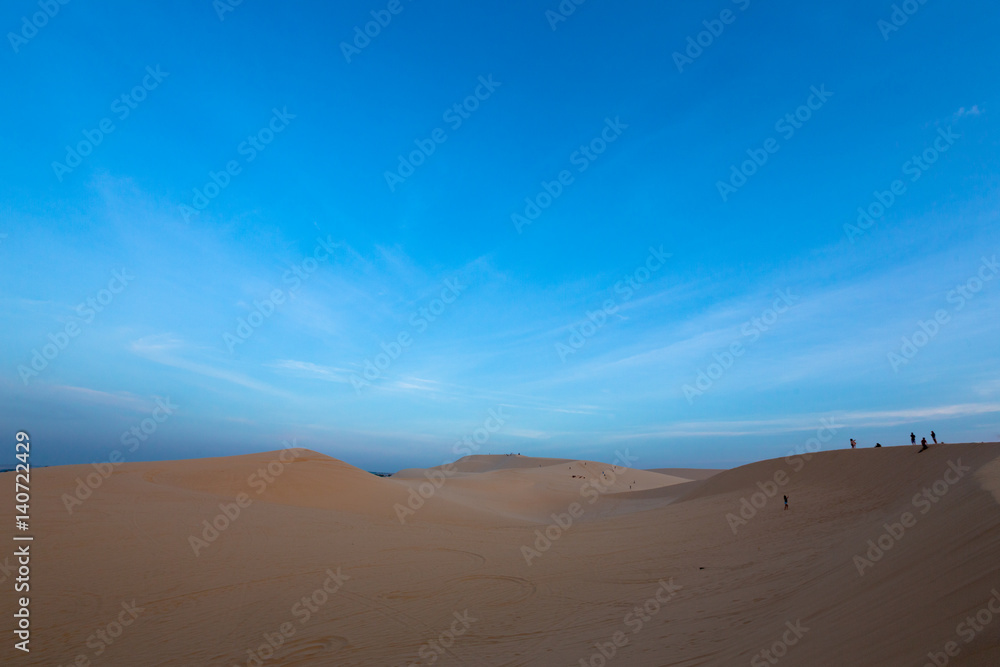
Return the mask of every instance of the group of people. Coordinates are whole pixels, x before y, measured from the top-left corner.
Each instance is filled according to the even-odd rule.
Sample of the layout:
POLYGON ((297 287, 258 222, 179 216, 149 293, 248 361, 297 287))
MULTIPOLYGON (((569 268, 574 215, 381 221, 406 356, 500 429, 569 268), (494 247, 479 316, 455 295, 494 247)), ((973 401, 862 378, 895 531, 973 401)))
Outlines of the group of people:
MULTIPOLYGON (((922 447, 917 453, 921 452, 929 448, 926 437, 921 440, 922 447)), ((850 442, 851 449, 855 449, 857 446, 857 441, 851 437, 850 442)), ((910 435, 911 444, 916 445, 916 436, 912 431, 910 435)), ((930 434, 934 444, 938 444, 936 437, 936 433, 932 430, 930 434)), ((784 495, 784 509, 788 510, 788 496, 784 495)), ((874 447, 877 448, 882 448, 881 444, 877 442, 874 447)))
MULTIPOLYGON (((923 451, 929 448, 926 437, 921 440, 922 447, 918 453, 923 451)), ((853 437, 850 441, 850 445, 853 450, 857 447, 857 441, 853 437)), ((916 436, 912 431, 910 435, 911 444, 916 445, 916 436)), ((936 437, 936 433, 932 430, 930 434, 934 444, 938 444, 936 437)), ((876 443, 875 447, 878 448, 882 447, 881 443, 876 443)))
MULTIPOLYGON (((926 437, 921 438, 921 444, 922 446, 918 453, 928 449, 928 445, 926 437)), ((916 445, 916 436, 912 431, 910 435, 912 445, 916 445)), ((930 434, 934 443, 938 445, 935 432, 932 430, 930 434)))

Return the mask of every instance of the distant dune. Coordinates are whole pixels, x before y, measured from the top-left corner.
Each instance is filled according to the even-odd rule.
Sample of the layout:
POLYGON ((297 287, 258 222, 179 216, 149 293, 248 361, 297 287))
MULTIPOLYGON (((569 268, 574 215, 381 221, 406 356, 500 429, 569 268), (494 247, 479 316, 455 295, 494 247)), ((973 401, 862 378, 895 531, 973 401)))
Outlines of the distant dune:
POLYGON ((683 468, 662 468, 658 469, 650 469, 649 471, 683 478, 691 480, 703 480, 713 476, 718 473, 724 471, 721 469, 705 469, 683 468))
MULTIPOLYGON (((565 463, 569 464, 574 461, 569 459, 524 457, 519 455, 469 455, 458 460, 448 466, 460 472, 475 473, 490 472, 495 470, 543 467, 565 463)), ((422 469, 411 469, 422 475, 422 469)), ((406 471, 401 471, 397 476, 406 471)), ((435 466, 440 469, 443 466, 435 466)))
MULTIPOLYGON (((32 474, 31 654, 14 651, 10 636, 0 649, 0 665, 216 665, 581 665, 801 665, 809 667, 923 665, 954 643, 948 665, 1000 665, 1000 613, 982 612, 1000 587, 1000 445, 992 443, 848 450, 764 461, 722 472, 684 469, 633 470, 599 462, 508 456, 470 456, 450 466, 405 470, 385 479, 307 449, 198 460, 123 464, 106 477, 90 465, 40 468, 32 474), (962 624, 979 613, 980 632, 962 624)), ((0 506, 0 521, 13 526, 13 508, 0 506)), ((3 473, 0 483, 12 490, 14 473, 3 473)))

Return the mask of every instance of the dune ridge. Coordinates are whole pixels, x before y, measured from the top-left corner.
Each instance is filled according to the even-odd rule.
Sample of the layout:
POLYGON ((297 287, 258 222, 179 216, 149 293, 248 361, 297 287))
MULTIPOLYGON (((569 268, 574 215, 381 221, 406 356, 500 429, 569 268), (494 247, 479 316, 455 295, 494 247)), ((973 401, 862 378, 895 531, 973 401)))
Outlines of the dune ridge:
MULTIPOLYGON (((305 450, 211 459, 123 464, 69 512, 64 499, 94 467, 62 466, 34 470, 33 651, 16 657, 9 642, 0 649, 2 664, 91 664, 136 665, 386 665, 440 664, 519 665, 591 664, 619 631, 627 641, 609 661, 624 665, 746 665, 786 639, 781 665, 921 665, 953 640, 960 651, 948 664, 980 666, 1000 663, 1000 615, 966 644, 957 627, 985 607, 1000 579, 1000 444, 939 445, 919 454, 911 447, 819 452, 806 458, 772 459, 694 479, 596 462, 505 457, 463 459, 448 476, 441 466, 380 478, 332 457, 305 450), (99 638, 133 600, 139 616, 109 644, 99 638), (897 538, 883 536, 908 513, 915 519, 897 538), (424 501, 401 521, 396 508, 418 503, 424 501), (880 539, 891 547, 874 557, 880 539)), ((13 521, 11 509, 1 508, 2 520, 13 521)))

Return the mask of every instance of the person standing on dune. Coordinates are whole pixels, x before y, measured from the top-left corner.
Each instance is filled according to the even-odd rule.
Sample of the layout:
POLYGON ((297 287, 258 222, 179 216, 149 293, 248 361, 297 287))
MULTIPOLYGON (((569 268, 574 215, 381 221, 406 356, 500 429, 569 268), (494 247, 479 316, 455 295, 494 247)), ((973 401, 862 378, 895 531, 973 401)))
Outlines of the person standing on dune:
POLYGON ((856 440, 854 439, 850 439, 850 444, 852 449, 855 449, 856 447, 856 440))
POLYGON ((932 430, 930 434, 935 445, 936 443, 937 445, 936 435, 934 431, 932 430))
POLYGON ((916 443, 916 438, 914 433, 912 431, 910 436, 911 440, 911 444, 915 445, 916 443))

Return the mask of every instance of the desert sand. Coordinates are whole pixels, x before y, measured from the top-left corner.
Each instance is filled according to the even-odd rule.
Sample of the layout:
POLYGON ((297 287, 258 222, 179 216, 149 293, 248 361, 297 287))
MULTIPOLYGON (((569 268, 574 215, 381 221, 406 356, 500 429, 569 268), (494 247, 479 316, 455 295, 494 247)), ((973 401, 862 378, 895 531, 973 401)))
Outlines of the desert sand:
MULTIPOLYGON (((3 665, 572 665, 734 665, 873 666, 934 664, 928 654, 954 665, 1000 665, 1000 444, 948 444, 917 454, 917 447, 832 451, 755 463, 728 471, 634 470, 596 462, 509 456, 471 456, 452 464, 380 478, 326 455, 300 450, 211 459, 121 464, 105 479, 91 465, 44 468, 32 471, 31 653, 16 651, 9 631, 0 652, 3 665)), ((3 572, 5 609, 14 609, 12 555, 3 572)), ((0 520, 14 525, 10 502, 0 510, 0 520)), ((13 489, 13 473, 3 473, 0 486, 13 489)))

